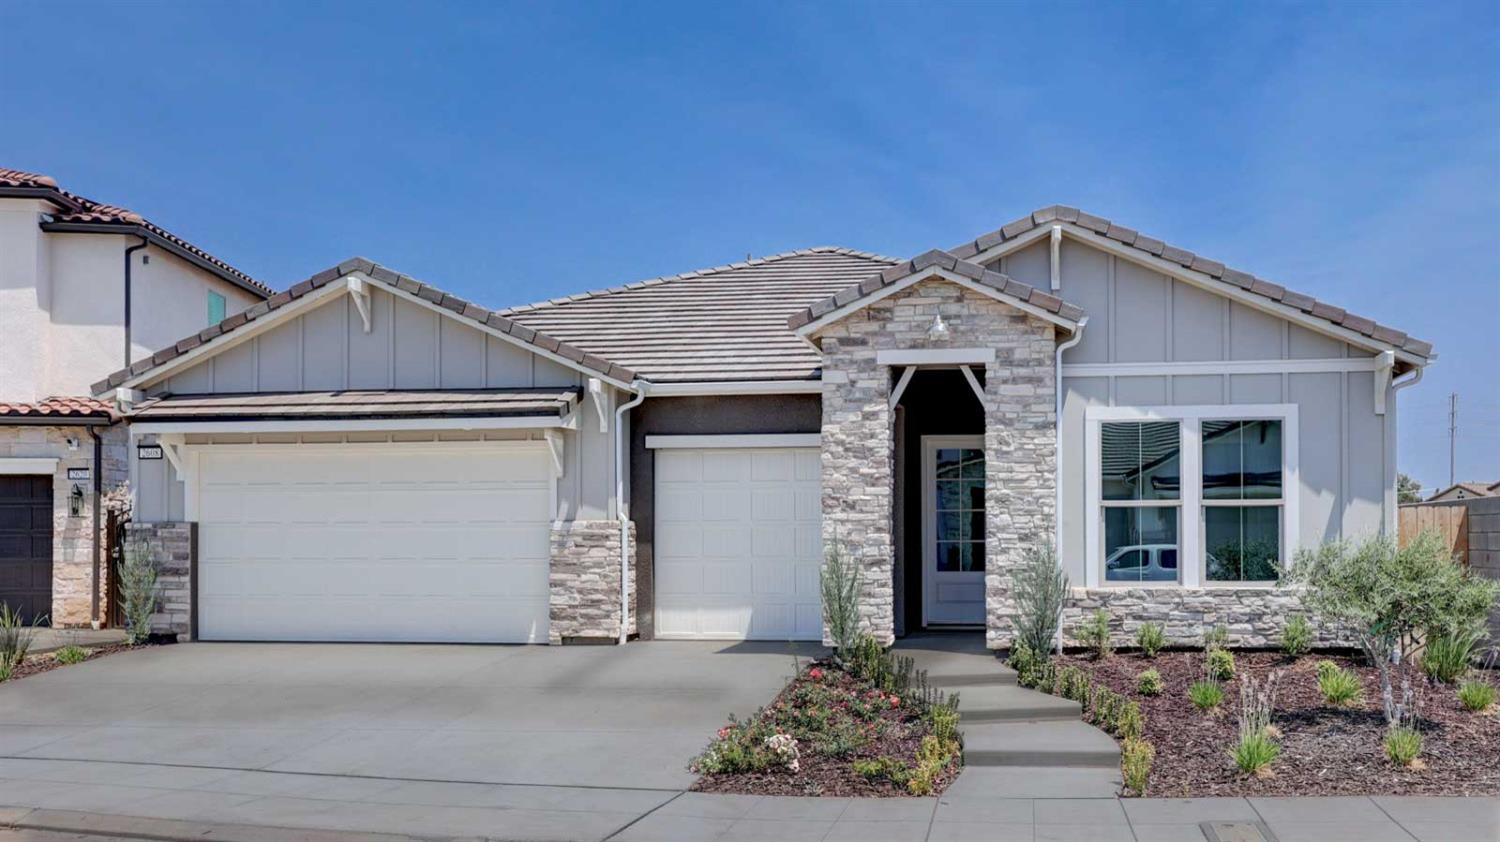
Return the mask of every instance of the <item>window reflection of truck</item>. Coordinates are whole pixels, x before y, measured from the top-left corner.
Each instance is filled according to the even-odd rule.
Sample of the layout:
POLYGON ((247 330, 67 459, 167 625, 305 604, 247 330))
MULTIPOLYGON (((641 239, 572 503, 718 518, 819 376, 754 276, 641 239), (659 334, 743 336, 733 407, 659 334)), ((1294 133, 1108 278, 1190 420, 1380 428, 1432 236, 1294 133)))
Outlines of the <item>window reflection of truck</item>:
POLYGON ((1178 550, 1177 545, 1151 544, 1147 545, 1131 545, 1118 548, 1105 560, 1106 576, 1107 580, 1128 581, 1176 581, 1178 577, 1178 550))

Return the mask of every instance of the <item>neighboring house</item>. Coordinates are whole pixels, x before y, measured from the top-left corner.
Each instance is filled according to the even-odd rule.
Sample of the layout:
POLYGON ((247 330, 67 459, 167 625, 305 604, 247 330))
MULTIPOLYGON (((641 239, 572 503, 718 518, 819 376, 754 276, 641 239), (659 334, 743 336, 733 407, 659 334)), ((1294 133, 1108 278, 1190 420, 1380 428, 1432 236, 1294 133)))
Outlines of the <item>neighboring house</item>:
POLYGON ((1433 359, 1431 346, 1401 332, 1069 207, 1050 207, 955 248, 901 260, 836 247, 805 250, 493 312, 359 258, 323 272, 93 385, 95 397, 126 399, 139 536, 175 558, 166 628, 205 639, 565 642, 613 638, 820 639, 819 569, 833 546, 861 565, 865 624, 882 640, 928 626, 984 628, 993 647, 1012 637, 1009 574, 1025 551, 1052 541, 1075 588, 1069 615, 1103 606, 1130 625, 1158 619, 1178 641, 1224 622, 1238 644, 1271 642, 1297 598, 1271 581, 1299 548, 1395 528, 1395 393, 1433 359))
POLYGON ((1500 489, 1500 483, 1488 484, 1481 482, 1462 482, 1451 486, 1432 495, 1426 502, 1454 501, 1495 495, 1500 489))
POLYGON ((106 600, 97 535, 98 492, 125 477, 125 430, 112 403, 90 397, 90 385, 103 372, 147 358, 157 349, 268 296, 272 291, 225 263, 126 209, 95 202, 62 189, 50 177, 0 168, 0 600, 29 620, 44 617, 58 625, 80 626, 103 621, 106 600))

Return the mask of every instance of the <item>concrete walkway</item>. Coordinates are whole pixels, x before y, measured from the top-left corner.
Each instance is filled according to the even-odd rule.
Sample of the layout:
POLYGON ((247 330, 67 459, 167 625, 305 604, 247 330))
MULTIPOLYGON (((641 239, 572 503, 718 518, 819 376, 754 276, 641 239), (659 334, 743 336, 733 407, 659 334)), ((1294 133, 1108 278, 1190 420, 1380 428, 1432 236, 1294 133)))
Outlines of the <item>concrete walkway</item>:
POLYGON ((947 793, 955 797, 986 796, 999 792, 1013 798, 1114 797, 1120 790, 1119 747, 1111 737, 1081 720, 1081 706, 1076 702, 1018 686, 1016 673, 998 660, 994 653, 985 648, 982 634, 916 634, 898 641, 896 649, 913 658, 918 669, 926 671, 930 684, 958 695, 966 767, 947 793))

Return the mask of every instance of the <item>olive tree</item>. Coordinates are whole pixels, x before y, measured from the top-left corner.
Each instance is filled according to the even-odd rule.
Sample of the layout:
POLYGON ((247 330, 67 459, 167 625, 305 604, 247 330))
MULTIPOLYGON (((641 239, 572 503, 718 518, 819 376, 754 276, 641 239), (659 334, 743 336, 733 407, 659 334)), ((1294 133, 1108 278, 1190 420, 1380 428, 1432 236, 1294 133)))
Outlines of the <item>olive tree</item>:
POLYGON ((1308 609, 1348 629, 1379 671, 1387 720, 1394 722, 1400 717, 1400 703, 1395 700, 1393 671, 1407 666, 1427 635, 1452 634, 1477 628, 1487 617, 1500 591, 1500 582, 1473 576, 1453 555, 1439 534, 1425 530, 1404 547, 1388 536, 1376 536, 1357 542, 1336 542, 1300 552, 1282 582, 1304 587, 1303 600, 1308 609))

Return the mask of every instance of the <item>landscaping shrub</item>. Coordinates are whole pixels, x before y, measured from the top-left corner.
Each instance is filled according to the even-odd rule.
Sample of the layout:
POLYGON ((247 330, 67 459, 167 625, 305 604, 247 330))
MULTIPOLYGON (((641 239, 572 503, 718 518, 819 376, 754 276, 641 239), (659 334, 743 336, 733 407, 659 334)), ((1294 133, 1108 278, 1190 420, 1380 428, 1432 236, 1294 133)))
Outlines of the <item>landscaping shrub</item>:
POLYGON ((1086 704, 1091 693, 1091 681, 1088 675, 1082 670, 1073 666, 1065 666, 1057 672, 1054 693, 1064 698, 1086 704))
POLYGON ((1318 662, 1317 669, 1317 681, 1319 690, 1325 701, 1334 706, 1343 706, 1353 703, 1360 697, 1362 689, 1358 676, 1330 661, 1318 662))
POLYGON ((35 638, 36 630, 40 626, 41 618, 35 618, 31 624, 24 623, 18 611, 12 611, 7 603, 0 603, 0 681, 8 680, 25 659, 35 638))
POLYGON ((1229 630, 1226 625, 1218 624, 1204 634, 1204 646, 1206 651, 1222 650, 1227 648, 1229 637, 1229 630))
POLYGON ((840 542, 834 539, 825 550, 825 561, 820 574, 820 589, 825 623, 837 658, 844 659, 860 640, 859 623, 860 618, 859 605, 861 594, 861 571, 858 563, 846 555, 840 542))
POLYGON ((909 767, 898 759, 887 756, 882 756, 878 758, 854 761, 853 768, 856 773, 868 779, 887 779, 900 786, 906 786, 911 774, 909 767))
POLYGON ((1405 726, 1396 726, 1389 729, 1384 740, 1384 747, 1387 757, 1394 763, 1403 767, 1411 766, 1420 754, 1422 745, 1422 734, 1414 728, 1405 726))
POLYGON ((1119 694, 1106 687, 1097 686, 1092 688, 1088 703, 1085 707, 1085 712, 1093 723, 1107 731, 1113 732, 1117 719, 1118 712, 1125 704, 1127 700, 1119 694))
POLYGON ((1223 703, 1225 694, 1222 684, 1217 681, 1206 679, 1194 683, 1189 687, 1188 694, 1189 698, 1198 709, 1206 712, 1216 709, 1223 703))
POLYGON ((1138 796, 1145 796, 1150 772, 1156 749, 1149 743, 1138 738, 1125 740, 1121 748, 1121 770, 1125 785, 1129 790, 1138 796))
POLYGON ((1421 667, 1428 676, 1442 683, 1453 684, 1468 671, 1473 652, 1482 635, 1477 630, 1459 629, 1454 631, 1431 634, 1427 639, 1421 658, 1421 667))
POLYGON ((1230 753, 1237 767, 1245 774, 1259 774, 1279 757, 1280 747, 1274 739, 1270 727, 1275 705, 1276 688, 1281 674, 1274 671, 1259 681, 1252 675, 1245 675, 1240 683, 1241 693, 1238 738, 1230 753))
POLYGON ((1140 694, 1146 696, 1156 696, 1161 694, 1165 688, 1164 680, 1156 669, 1147 669, 1137 675, 1137 689, 1140 694))
POLYGON ((1164 629, 1161 625, 1149 622, 1141 625, 1137 631, 1136 642, 1141 651, 1149 658, 1154 658, 1165 645, 1164 629))
POLYGON ((933 735, 928 735, 923 738, 917 753, 917 763, 911 771, 907 784, 908 791, 915 796, 927 796, 933 793, 937 779, 942 773, 958 750, 957 744, 950 741, 944 741, 933 735))
POLYGON ((1021 562, 1012 573, 1012 593, 1017 609, 1016 623, 1017 645, 1024 644, 1044 662, 1054 645, 1069 587, 1068 577, 1057 561, 1055 549, 1049 540, 1030 545, 1023 551, 1021 562))
POLYGON ((82 662, 88 658, 89 652, 85 649, 79 646, 73 645, 68 645, 57 650, 54 654, 55 660, 64 665, 70 665, 82 662))
POLYGON ((1118 707, 1112 730, 1115 736, 1125 740, 1138 739, 1143 736, 1145 728, 1145 718, 1139 703, 1132 701, 1128 701, 1118 707))
POLYGON ((1256 774, 1261 772, 1277 759, 1281 747, 1265 733, 1241 734, 1230 753, 1235 764, 1244 774, 1256 774))
POLYGON ((925 716, 932 730, 932 734, 941 740, 957 742, 959 738, 958 725, 960 718, 955 705, 945 705, 930 706, 925 716))
POLYGON ((1212 648, 1206 654, 1205 662, 1207 674, 1212 678, 1219 681, 1229 681, 1235 676, 1235 660, 1233 655, 1229 650, 1221 648, 1212 648))
POLYGON ((1283 630, 1281 648, 1287 655, 1295 657, 1305 654, 1311 649, 1313 638, 1313 633, 1310 623, 1303 614, 1295 614, 1286 623, 1283 630))
POLYGON ((1496 690, 1494 686, 1485 681, 1471 679, 1463 681, 1459 686, 1458 697, 1465 709, 1475 713, 1487 710, 1495 702, 1496 690))
POLYGON ((1112 646, 1110 636, 1110 614, 1106 611, 1100 608, 1078 626, 1076 635, 1081 644, 1093 651, 1096 656, 1101 660, 1109 657, 1112 653, 1112 646))
POLYGON ((1401 714, 1395 701, 1395 675, 1410 659, 1423 634, 1442 635, 1474 628, 1487 617, 1500 590, 1500 582, 1477 577, 1455 561, 1448 546, 1436 532, 1426 530, 1402 547, 1391 536, 1376 536, 1357 544, 1338 542, 1299 552, 1295 563, 1283 574, 1283 583, 1304 586, 1303 603, 1318 616, 1340 622, 1352 632, 1379 673, 1384 711, 1388 723, 1397 724, 1401 714))
POLYGON ((1008 666, 1017 673, 1017 680, 1020 685, 1029 687, 1034 686, 1036 676, 1041 664, 1044 659, 1027 643, 1018 640, 1012 648, 1006 662, 1008 666))
POLYGON ((125 544, 119 569, 120 593, 127 626, 127 633, 130 644, 140 644, 149 638, 151 626, 151 616, 155 612, 158 600, 157 567, 152 557, 148 543, 139 539, 132 539, 125 544))
POLYGON ((717 737, 701 755, 693 761, 691 768, 701 774, 752 772, 763 771, 773 765, 774 759, 764 742, 775 734, 766 723, 761 711, 747 721, 741 723, 731 715, 729 724, 719 731, 717 737))

